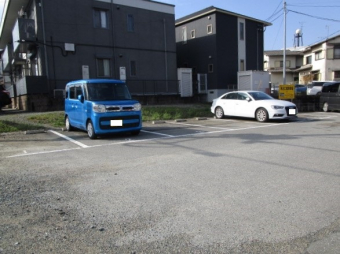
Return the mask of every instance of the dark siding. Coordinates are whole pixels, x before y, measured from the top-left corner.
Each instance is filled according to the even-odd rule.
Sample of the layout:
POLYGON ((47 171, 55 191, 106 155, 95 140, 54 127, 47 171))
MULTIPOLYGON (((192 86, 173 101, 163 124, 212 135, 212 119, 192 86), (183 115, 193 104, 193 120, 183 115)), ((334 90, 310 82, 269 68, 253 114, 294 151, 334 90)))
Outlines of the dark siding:
MULTIPOLYGON (((165 80, 167 76, 169 80, 177 80, 176 53, 174 15, 129 7, 121 5, 117 9, 115 5, 91 0, 60 0, 56 1, 44 1, 45 29, 47 44, 55 47, 48 46, 49 75, 51 79, 68 81, 82 78, 82 65, 89 65, 90 78, 97 78, 96 57, 110 58, 111 62, 111 78, 119 78, 119 67, 126 67, 127 80, 165 80), (93 8, 100 8, 108 11, 108 29, 94 28, 93 19, 93 8), (127 14, 134 15, 135 28, 134 32, 127 32, 127 14), (63 51, 64 43, 74 43, 77 51, 67 53, 63 51), (136 61, 137 77, 130 77, 130 60, 136 61), (167 67, 164 63, 167 58, 167 67)), ((39 41, 43 42, 41 18, 39 19, 38 30, 39 41)), ((55 88, 64 88, 64 82, 58 82, 55 88)), ((44 49, 41 45, 41 55, 44 49)))
POLYGON ((226 89, 233 85, 237 85, 238 59, 238 28, 237 17, 229 15, 218 13, 217 24, 217 52, 218 56, 217 63, 217 69, 218 77, 216 87, 218 89, 226 89))
POLYGON ((264 43, 263 38, 263 25, 260 23, 248 20, 246 20, 246 60, 247 58, 246 65, 246 70, 263 70, 263 53, 264 55, 263 48, 264 43))
POLYGON ((177 67, 186 67, 194 69, 194 74, 199 73, 208 74, 208 89, 213 89, 212 85, 216 83, 217 72, 209 73, 208 70, 209 64, 213 64, 215 70, 217 61, 216 44, 216 17, 213 13, 208 19, 208 15, 199 19, 189 22, 184 25, 178 26, 176 28, 177 54, 177 67), (181 41, 182 35, 182 28, 185 26, 187 30, 187 43, 185 44, 181 41), (212 33, 210 34, 207 33, 207 25, 212 25, 212 33), (190 33, 193 30, 195 30, 196 36, 192 40, 190 33))

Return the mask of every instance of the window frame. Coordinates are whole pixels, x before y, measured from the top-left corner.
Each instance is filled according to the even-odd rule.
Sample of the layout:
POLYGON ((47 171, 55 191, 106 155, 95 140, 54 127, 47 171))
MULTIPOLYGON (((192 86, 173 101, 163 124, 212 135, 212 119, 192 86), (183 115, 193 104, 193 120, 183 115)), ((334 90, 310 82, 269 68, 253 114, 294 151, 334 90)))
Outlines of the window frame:
POLYGON ((132 77, 136 77, 137 75, 137 64, 135 60, 131 60, 130 63, 130 76, 132 77))
POLYGON ((243 41, 245 39, 244 36, 245 38, 244 33, 245 28, 244 30, 245 27, 244 22, 239 22, 239 30, 240 28, 239 33, 239 39, 243 41))
POLYGON ((208 73, 213 73, 214 72, 214 68, 212 67, 214 67, 213 64, 208 64, 208 73))
POLYGON ((111 77, 111 59, 102 57, 97 57, 96 60, 97 73, 97 77, 102 77, 104 78, 111 77), (105 63, 104 61, 108 61, 106 63, 108 63, 108 67, 105 68, 105 63), (102 66, 100 66, 101 60, 102 62, 102 66), (108 74, 105 73, 106 71, 107 68, 108 74), (104 74, 102 75, 101 76, 101 71, 104 74), (101 69, 102 67, 102 71, 101 69))
POLYGON ((109 21, 108 10, 105 9, 95 8, 93 10, 93 22, 94 28, 105 29, 109 29, 109 21), (105 26, 102 21, 103 17, 102 14, 105 14, 105 26))
POLYGON ((333 55, 334 55, 333 59, 340 59, 340 45, 334 45, 333 51, 333 55))
POLYGON ((183 44, 187 44, 187 27, 185 26, 183 27, 182 28, 182 42, 183 44))
POLYGON ((213 28, 212 24, 208 24, 210 25, 207 25, 207 34, 212 34, 213 32, 213 28))
POLYGON ((195 38, 196 38, 196 33, 195 29, 194 29, 190 31, 190 35, 192 39, 195 38))
POLYGON ((322 50, 318 50, 320 51, 317 51, 313 54, 315 54, 315 61, 319 61, 318 60, 324 59, 323 54, 322 55, 323 51, 322 50))
POLYGON ((134 32, 135 30, 135 25, 134 27, 135 21, 134 23, 134 18, 133 14, 127 14, 127 31, 130 32, 134 32))

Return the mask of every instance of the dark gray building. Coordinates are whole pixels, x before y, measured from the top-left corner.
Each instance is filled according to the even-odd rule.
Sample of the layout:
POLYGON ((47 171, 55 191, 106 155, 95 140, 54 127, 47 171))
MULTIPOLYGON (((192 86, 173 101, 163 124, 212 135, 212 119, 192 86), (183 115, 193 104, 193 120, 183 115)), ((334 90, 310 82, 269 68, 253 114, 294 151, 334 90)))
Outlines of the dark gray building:
POLYGON ((0 28, 0 49, 2 49, 2 61, 3 81, 13 97, 13 106, 26 110, 40 110, 52 102, 55 97, 61 97, 67 82, 71 80, 94 78, 110 78, 126 80, 131 92, 136 95, 155 94, 170 94, 178 92, 175 33, 174 6, 147 0, 6 0, 0 28))
POLYGON ((197 94, 202 94, 203 99, 210 101, 229 90, 236 89, 237 85, 237 74, 239 71, 254 70, 263 70, 264 35, 265 27, 271 25, 270 23, 235 13, 224 10, 212 6, 177 20, 176 21, 177 64, 178 68, 192 68, 194 80, 194 89, 197 94))

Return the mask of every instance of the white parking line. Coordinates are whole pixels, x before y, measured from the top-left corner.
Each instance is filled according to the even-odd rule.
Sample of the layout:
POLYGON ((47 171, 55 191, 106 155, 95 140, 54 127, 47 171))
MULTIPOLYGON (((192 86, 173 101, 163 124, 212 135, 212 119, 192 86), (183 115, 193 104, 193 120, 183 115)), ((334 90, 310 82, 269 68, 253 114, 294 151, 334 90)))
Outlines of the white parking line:
POLYGON ((80 142, 66 136, 55 131, 51 130, 48 131, 53 133, 54 133, 54 134, 59 136, 79 146, 83 148, 87 148, 90 147, 80 142))
POLYGON ((141 130, 141 132, 143 132, 157 135, 170 137, 174 137, 176 136, 161 133, 148 131, 144 130, 141 130))
POLYGON ((175 122, 168 122, 166 123, 177 125, 182 125, 186 126, 199 127, 214 129, 227 130, 229 130, 229 128, 217 127, 210 126, 200 125, 190 124, 175 122))
MULTIPOLYGON (((238 131, 252 129, 260 128, 273 127, 283 125, 287 125, 290 123, 284 123, 280 124, 267 124, 259 126, 255 126, 242 128, 228 129, 222 129, 214 131, 207 132, 203 132, 187 134, 174 136, 165 134, 162 135, 165 137, 147 139, 139 140, 128 140, 120 142, 110 143, 98 145, 88 146, 59 133, 52 130, 49 130, 49 132, 53 133, 70 141, 80 146, 82 148, 75 148, 56 150, 31 153, 27 153, 23 154, 8 156, 7 158, 21 157, 26 156, 46 154, 51 153, 55 153, 68 151, 75 150, 83 148, 95 148, 99 147, 115 145, 119 145, 131 143, 138 143, 151 141, 162 140, 160 139, 180 138, 194 136, 208 134, 212 134, 225 132, 238 131)), ((143 132, 153 133, 155 132, 152 132, 145 131, 143 132)), ((162 133, 158 133, 159 136, 162 133)), ((200 126, 203 127, 205 126, 200 126)))

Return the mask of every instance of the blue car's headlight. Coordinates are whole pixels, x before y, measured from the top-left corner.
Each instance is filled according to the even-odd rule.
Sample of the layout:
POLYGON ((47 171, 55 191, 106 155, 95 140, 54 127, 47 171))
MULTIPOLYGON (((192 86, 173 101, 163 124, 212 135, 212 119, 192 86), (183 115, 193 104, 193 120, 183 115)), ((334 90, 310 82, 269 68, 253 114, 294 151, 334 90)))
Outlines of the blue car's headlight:
POLYGON ((272 105, 271 107, 274 109, 283 109, 284 107, 285 106, 272 105))
POLYGON ((97 104, 93 104, 93 111, 97 113, 102 113, 106 112, 106 108, 105 105, 97 104))
POLYGON ((137 103, 133 105, 133 110, 136 111, 140 111, 142 107, 140 103, 137 103))

